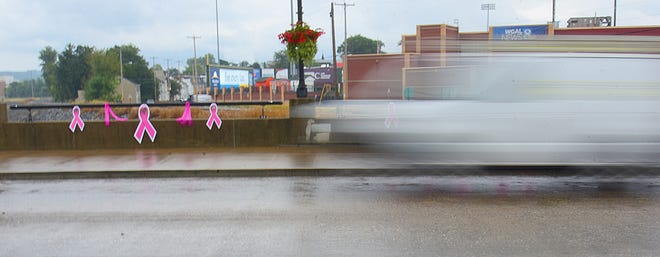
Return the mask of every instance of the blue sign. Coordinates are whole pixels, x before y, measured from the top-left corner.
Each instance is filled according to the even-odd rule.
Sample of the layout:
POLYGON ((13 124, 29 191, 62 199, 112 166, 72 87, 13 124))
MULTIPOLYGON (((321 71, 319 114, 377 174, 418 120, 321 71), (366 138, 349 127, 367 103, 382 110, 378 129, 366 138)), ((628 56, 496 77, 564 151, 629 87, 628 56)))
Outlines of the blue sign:
POLYGON ((220 80, 218 75, 218 71, 213 71, 213 73, 211 77, 211 85, 212 83, 211 90, 213 90, 215 88, 221 89, 219 88, 220 80))
POLYGON ((493 27, 493 39, 498 40, 529 40, 533 39, 537 36, 543 36, 548 34, 548 25, 532 25, 530 26, 509 26, 493 27))
POLYGON ((217 87, 218 89, 227 88, 237 88, 242 86, 246 87, 252 84, 252 70, 215 67, 210 67, 209 73, 211 74, 211 81, 212 87, 217 87))

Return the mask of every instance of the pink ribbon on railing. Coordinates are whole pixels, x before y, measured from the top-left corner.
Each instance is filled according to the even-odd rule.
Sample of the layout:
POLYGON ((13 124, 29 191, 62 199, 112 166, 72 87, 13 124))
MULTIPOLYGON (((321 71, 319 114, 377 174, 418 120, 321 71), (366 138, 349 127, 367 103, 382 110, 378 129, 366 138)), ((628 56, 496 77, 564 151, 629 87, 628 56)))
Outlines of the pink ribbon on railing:
POLYGON ((385 121, 385 124, 386 128, 390 128, 393 124, 393 127, 397 127, 399 122, 397 116, 396 118, 395 104, 392 102, 390 102, 388 106, 388 115, 385 121))
POLYGON ((72 111, 73 117, 71 122, 69 126, 69 129, 73 132, 75 132, 76 125, 80 130, 82 132, 84 128, 85 124, 81 117, 80 118, 81 112, 80 107, 76 105, 76 106, 73 107, 72 111))
POLYGON ((152 142, 154 141, 157 132, 156 130, 149 120, 150 112, 148 105, 142 103, 138 110, 138 115, 140 121, 136 130, 134 134, 134 138, 141 144, 145 131, 149 136, 152 142))
POLYGON ((176 121, 183 126, 192 126, 192 117, 190 107, 190 102, 187 101, 185 104, 185 108, 184 112, 181 117, 177 118, 176 121))
POLYGON ((122 118, 116 115, 110 107, 109 103, 107 102, 106 102, 104 107, 105 119, 105 126, 108 127, 110 126, 110 116, 112 116, 112 118, 118 121, 127 121, 127 118, 122 118))
POLYGON ((210 130, 212 129, 214 122, 219 130, 222 124, 222 121, 218 115, 217 110, 217 104, 215 103, 211 103, 209 108, 210 114, 210 115, 206 123, 206 125, 209 129, 210 130))

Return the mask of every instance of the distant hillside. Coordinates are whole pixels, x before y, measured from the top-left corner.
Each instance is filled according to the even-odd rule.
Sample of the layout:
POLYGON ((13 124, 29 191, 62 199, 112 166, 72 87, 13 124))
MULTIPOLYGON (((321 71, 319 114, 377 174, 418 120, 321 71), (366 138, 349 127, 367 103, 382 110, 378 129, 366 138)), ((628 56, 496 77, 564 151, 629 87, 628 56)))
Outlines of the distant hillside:
POLYGON ((19 72, 11 71, 0 71, 0 76, 10 76, 14 78, 14 80, 18 81, 29 80, 33 78, 36 79, 41 77, 43 73, 39 70, 32 70, 30 71, 19 72))

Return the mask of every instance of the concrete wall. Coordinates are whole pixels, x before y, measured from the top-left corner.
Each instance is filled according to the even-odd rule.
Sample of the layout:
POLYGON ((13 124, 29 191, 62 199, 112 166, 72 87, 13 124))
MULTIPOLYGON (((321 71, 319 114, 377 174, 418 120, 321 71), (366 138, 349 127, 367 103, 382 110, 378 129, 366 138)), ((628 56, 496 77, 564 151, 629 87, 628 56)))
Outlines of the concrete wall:
POLYGON ((184 127, 174 121, 151 121, 158 131, 154 143, 145 135, 141 145, 132 137, 139 121, 118 122, 112 123, 110 127, 105 127, 104 122, 87 122, 83 132, 77 131, 73 134, 68 128, 69 123, 61 122, 37 123, 7 123, 2 126, 3 134, 0 140, 0 150, 75 150, 152 148, 209 147, 232 147, 273 146, 297 143, 298 135, 304 135, 304 124, 301 120, 298 127, 295 120, 285 119, 277 120, 224 120, 221 130, 215 129, 209 130, 202 120, 195 120, 193 127, 184 127))
POLYGON ((132 137, 139 121, 113 122, 108 128, 102 121, 86 122, 83 133, 78 130, 73 134, 68 128, 69 122, 7 123, 6 113, 7 109, 6 104, 0 104, 0 150, 84 150, 107 149, 172 148, 199 147, 244 147, 285 145, 298 143, 304 140, 306 121, 295 119, 250 119, 224 120, 221 129, 214 128, 210 131, 205 124, 206 120, 194 120, 192 127, 183 127, 174 120, 157 120, 151 121, 157 131, 157 135, 153 144, 146 134, 141 145, 132 137))

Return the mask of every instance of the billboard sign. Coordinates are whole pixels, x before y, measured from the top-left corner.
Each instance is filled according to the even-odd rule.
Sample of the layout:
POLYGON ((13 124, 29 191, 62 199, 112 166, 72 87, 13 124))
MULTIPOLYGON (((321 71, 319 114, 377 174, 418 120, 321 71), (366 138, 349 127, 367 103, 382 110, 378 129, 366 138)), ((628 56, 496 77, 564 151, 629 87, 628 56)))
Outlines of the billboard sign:
POLYGON ((211 74, 211 81, 212 87, 217 87, 218 89, 227 88, 237 88, 243 86, 251 85, 253 80, 251 70, 247 69, 236 69, 221 67, 209 67, 209 74, 211 74))
POLYGON ((538 36, 544 36, 548 34, 548 25, 531 25, 527 26, 505 26, 493 27, 493 39, 498 40, 503 40, 507 41, 516 40, 529 40, 534 39, 538 36))
POLYGON ((275 70, 271 68, 263 68, 261 72, 261 77, 264 78, 269 78, 267 77, 275 78, 275 70))
POLYGON ((280 69, 276 70, 275 78, 278 79, 289 79, 288 69, 280 69))
POLYGON ((332 84, 333 82, 333 69, 331 68, 312 68, 308 69, 305 69, 305 72, 306 82, 308 77, 309 78, 313 79, 313 83, 316 84, 332 84))

